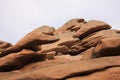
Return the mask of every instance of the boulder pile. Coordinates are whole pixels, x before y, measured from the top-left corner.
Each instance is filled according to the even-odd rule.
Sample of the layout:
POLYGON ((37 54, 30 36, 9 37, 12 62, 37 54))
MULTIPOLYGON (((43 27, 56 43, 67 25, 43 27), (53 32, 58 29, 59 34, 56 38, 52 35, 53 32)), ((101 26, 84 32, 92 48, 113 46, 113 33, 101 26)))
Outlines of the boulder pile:
POLYGON ((0 41, 0 80, 120 80, 120 30, 116 30, 112 29, 110 25, 104 22, 96 20, 85 21, 84 19, 72 19, 56 30, 52 27, 48 26, 42 26, 32 31, 26 35, 21 39, 14 45, 4 41, 0 41))

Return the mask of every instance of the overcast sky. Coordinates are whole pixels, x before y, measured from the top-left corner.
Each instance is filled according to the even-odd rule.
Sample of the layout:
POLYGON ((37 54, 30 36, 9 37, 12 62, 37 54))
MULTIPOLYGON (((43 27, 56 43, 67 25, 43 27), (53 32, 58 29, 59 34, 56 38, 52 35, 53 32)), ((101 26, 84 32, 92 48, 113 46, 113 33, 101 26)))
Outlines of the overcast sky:
POLYGON ((83 18, 87 20, 101 20, 109 24, 115 29, 120 29, 120 0, 0 0, 0 39, 14 44, 26 34, 32 30, 40 26, 45 25, 54 26, 52 27, 58 28, 64 24, 67 21, 73 18, 83 18))

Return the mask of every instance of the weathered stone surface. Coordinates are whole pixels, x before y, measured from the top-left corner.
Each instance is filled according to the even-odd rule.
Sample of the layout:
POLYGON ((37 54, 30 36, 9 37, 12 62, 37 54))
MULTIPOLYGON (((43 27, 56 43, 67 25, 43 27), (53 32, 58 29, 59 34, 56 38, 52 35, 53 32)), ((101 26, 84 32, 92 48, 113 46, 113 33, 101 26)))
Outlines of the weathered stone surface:
POLYGON ((101 40, 97 45, 92 56, 92 57, 96 57, 94 58, 98 57, 109 56, 113 56, 120 55, 120 37, 109 37, 111 38, 106 38, 101 40))
POLYGON ((42 46, 40 48, 42 49, 37 53, 45 53, 49 52, 54 51, 57 53, 59 53, 66 54, 71 52, 72 51, 71 48, 74 44, 75 43, 79 41, 79 40, 80 39, 76 38, 73 37, 74 33, 72 32, 67 32, 65 33, 53 35, 57 38, 59 38, 59 41, 49 44, 40 45, 42 46))
POLYGON ((12 53, 4 57, 0 58, 0 71, 9 71, 21 68, 22 67, 29 63, 40 60, 45 60, 46 59, 44 54, 43 56, 42 54, 40 55, 36 54, 36 52, 29 50, 23 49, 22 51, 14 53, 12 53))
POLYGON ((34 71, 39 69, 43 69, 44 68, 53 66, 66 63, 73 61, 75 60, 68 59, 68 56, 63 55, 58 57, 57 55, 54 59, 48 60, 43 61, 30 64, 20 69, 20 71, 30 71, 28 70, 34 71), (63 56, 64 56, 64 57, 63 58, 63 56))
POLYGON ((53 57, 57 54, 56 53, 55 51, 51 51, 51 52, 46 53, 46 57, 48 60, 53 59, 55 58, 53 57))
POLYGON ((82 39, 86 37, 88 35, 95 32, 102 30, 110 29, 111 28, 110 25, 107 24, 101 21, 93 20, 89 21, 88 22, 83 24, 82 26, 81 24, 81 28, 76 32, 80 39, 82 39))
POLYGON ((3 41, 0 40, 0 55, 1 53, 2 52, 6 49, 12 46, 13 45, 7 42, 3 41))
MULTIPOLYGON (((86 75, 86 74, 95 72, 104 71, 106 69, 117 67, 119 67, 120 66, 120 62, 117 60, 120 60, 120 56, 117 56, 113 57, 109 57, 99 58, 87 60, 77 61, 75 63, 75 61, 62 64, 49 67, 47 67, 40 69, 29 72, 29 73, 27 72, 23 74, 19 74, 19 73, 12 77, 11 75, 9 78, 6 78, 8 80, 18 80, 22 79, 37 80, 35 79, 42 80, 62 80, 66 79, 70 77, 74 77, 79 75, 80 76, 86 75)), ((109 79, 109 75, 107 77, 106 75, 106 79, 108 77, 109 79)), ((5 78, 3 78, 3 80, 5 80, 5 78)), ((118 74, 117 77, 119 74, 118 72, 118 74)), ((102 77, 104 77, 103 75, 102 77)))
MULTIPOLYGON (((0 72, 0 79, 4 80, 8 80, 11 78, 16 77, 18 75, 19 76, 23 74, 24 72, 24 74, 35 71, 36 70, 37 70, 49 67, 57 65, 67 63, 72 61, 68 59, 67 60, 64 56, 64 59, 63 57, 59 58, 57 57, 53 60, 48 60, 34 63, 29 64, 22 68, 18 70, 16 70, 9 72, 0 72), (8 76, 10 77, 7 77, 8 76), (8 79, 8 78, 9 78, 9 79, 8 79)), ((25 80, 27 79, 26 77, 25 80)))
POLYGON ((69 55, 59 55, 61 56, 58 55, 53 58, 58 59, 62 60, 60 59, 65 60, 73 61, 77 61, 81 60, 82 55, 73 56, 69 55))
POLYGON ((90 59, 94 56, 92 56, 93 54, 93 52, 95 47, 90 47, 92 48, 88 49, 80 54, 82 54, 81 60, 90 59))
POLYGON ((83 39, 81 41, 80 45, 86 48, 95 47, 100 40, 105 38, 114 37, 120 37, 120 33, 117 32, 117 30, 101 30, 103 31, 99 31, 95 33, 91 34, 88 36, 87 36, 83 39))
MULTIPOLYGON (((89 38, 85 40, 83 40, 82 39, 86 38, 87 36, 93 33, 94 35, 95 33, 95 32, 104 30, 112 28, 111 27, 111 26, 101 21, 93 20, 87 22, 83 20, 85 19, 73 19, 69 21, 63 25, 63 26, 56 30, 54 34, 61 34, 65 33, 64 34, 68 32, 71 32, 75 34, 71 35, 75 38, 76 36, 76 38, 80 38, 80 40, 81 38, 82 42, 78 42, 75 46, 75 43, 71 48, 72 50, 70 54, 75 55, 80 53, 81 52, 82 52, 91 47, 94 47, 100 39, 104 37, 103 35, 105 32, 105 31, 101 32, 99 32, 99 34, 89 38)), ((106 31, 106 33, 109 33, 109 30, 108 32, 106 31)), ((115 34, 115 31, 114 32, 115 34)))
POLYGON ((0 53, 0 56, 3 56, 8 54, 12 52, 19 51, 25 48, 29 49, 36 50, 35 48, 38 44, 39 45, 47 43, 54 42, 58 40, 59 39, 52 36, 54 31, 54 28, 47 26, 43 26, 41 27, 40 27, 27 34, 26 36, 19 41, 13 46, 4 51, 1 55, 0 53))
POLYGON ((102 71, 97 72, 97 71, 93 73, 81 76, 73 77, 65 80, 120 80, 120 76, 119 78, 120 74, 120 67, 112 67, 114 68, 109 68, 102 71))
POLYGON ((81 25, 85 23, 84 19, 72 19, 70 20, 63 25, 63 26, 56 30, 54 34, 59 34, 64 33, 68 31, 73 32, 75 32, 80 29, 81 25))
MULTIPOLYGON (((77 51, 79 49, 80 52, 82 52, 92 47, 96 47, 96 46, 101 39, 112 37, 120 37, 120 33, 118 33, 118 30, 101 30, 103 31, 99 31, 95 33, 91 34, 90 35, 85 37, 85 38, 81 40, 82 41, 78 43, 77 46, 78 46, 77 51)), ((75 47, 76 47, 76 46, 75 45, 75 47)))
POLYGON ((110 25, 105 23, 105 22, 94 20, 88 21, 88 22, 83 19, 73 19, 64 24, 63 26, 56 30, 54 28, 47 26, 43 26, 36 29, 29 33, 14 45, 12 46, 11 44, 1 41, 0 42, 0 53, 1 51, 0 58, 0 80, 119 80, 120 78, 120 30, 116 30, 110 29, 111 27, 110 25))
POLYGON ((101 21, 93 20, 87 22, 83 20, 85 19, 73 19, 71 20, 66 23, 61 27, 55 31, 55 34, 66 33, 64 32, 70 31, 76 33, 74 36, 77 36, 81 39, 85 38, 87 36, 92 33, 102 30, 110 29, 111 27, 111 26, 101 21))

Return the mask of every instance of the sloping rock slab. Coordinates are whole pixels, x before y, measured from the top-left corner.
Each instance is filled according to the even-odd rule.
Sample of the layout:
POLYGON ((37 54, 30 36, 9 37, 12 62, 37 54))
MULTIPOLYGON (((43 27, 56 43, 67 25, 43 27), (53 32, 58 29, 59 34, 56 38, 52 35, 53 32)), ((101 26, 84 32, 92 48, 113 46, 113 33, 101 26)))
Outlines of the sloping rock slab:
MULTIPOLYGON (((28 80, 26 79, 31 80, 38 80, 36 79, 43 80, 62 80, 66 79, 70 77, 73 77, 77 75, 81 75, 91 73, 98 71, 100 71, 108 68, 115 67, 120 67, 120 56, 117 56, 113 57, 105 57, 93 59, 87 60, 78 61, 74 61, 69 63, 62 64, 49 67, 44 68, 37 70, 36 70, 32 72, 21 74, 16 75, 12 77, 11 75, 8 79, 7 77, 6 80, 22 80, 20 79, 28 80)), ((5 80, 5 78, 2 79, 5 80)))

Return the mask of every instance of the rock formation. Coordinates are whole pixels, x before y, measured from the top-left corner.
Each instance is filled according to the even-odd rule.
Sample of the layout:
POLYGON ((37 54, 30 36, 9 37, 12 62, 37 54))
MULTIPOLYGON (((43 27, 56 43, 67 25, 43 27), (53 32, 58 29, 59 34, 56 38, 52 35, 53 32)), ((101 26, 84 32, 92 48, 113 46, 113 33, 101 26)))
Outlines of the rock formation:
POLYGON ((26 35, 14 45, 11 45, 11 44, 4 41, 0 41, 0 80, 120 80, 120 30, 116 30, 112 29, 110 25, 104 22, 96 20, 86 21, 83 19, 72 19, 56 30, 52 27, 48 26, 42 26, 32 31, 26 35))

